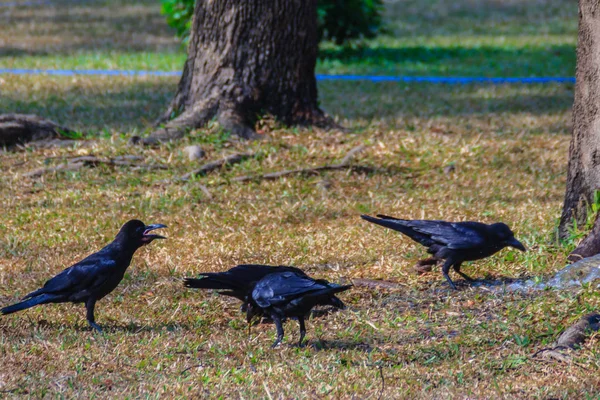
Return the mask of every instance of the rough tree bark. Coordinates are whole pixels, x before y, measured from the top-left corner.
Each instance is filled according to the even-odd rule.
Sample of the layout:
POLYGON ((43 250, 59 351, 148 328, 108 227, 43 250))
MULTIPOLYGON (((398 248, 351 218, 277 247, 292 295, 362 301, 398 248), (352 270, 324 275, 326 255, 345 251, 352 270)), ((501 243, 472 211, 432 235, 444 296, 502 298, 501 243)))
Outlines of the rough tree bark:
POLYGON ((195 8, 187 59, 177 92, 168 109, 159 121, 159 128, 151 134, 147 141, 152 142, 181 138, 188 129, 200 128, 216 116, 222 127, 243 138, 255 138, 254 125, 259 115, 270 114, 287 125, 315 125, 323 127, 332 126, 332 121, 318 108, 315 69, 318 48, 317 25, 317 0, 197 0, 195 8))
MULTIPOLYGON (((594 192, 600 189, 600 3, 596 0, 579 0, 579 27, 577 51, 576 83, 573 110, 573 129, 569 153, 569 160, 566 192, 559 229, 560 238, 564 238, 568 235, 568 231, 574 220, 580 225, 584 222, 587 216, 587 209, 593 200, 594 192)), ((573 253, 586 257, 600 252, 599 228, 600 220, 596 220, 595 227, 589 235, 573 253)))

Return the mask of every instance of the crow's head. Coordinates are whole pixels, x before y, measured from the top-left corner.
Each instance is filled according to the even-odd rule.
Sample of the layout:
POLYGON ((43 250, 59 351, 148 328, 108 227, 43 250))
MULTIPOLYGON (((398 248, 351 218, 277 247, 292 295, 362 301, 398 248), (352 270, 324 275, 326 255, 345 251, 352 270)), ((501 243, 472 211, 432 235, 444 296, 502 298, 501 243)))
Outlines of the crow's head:
POLYGON ((156 239, 167 239, 163 236, 150 233, 151 231, 166 227, 166 225, 160 224, 145 225, 144 223, 138 220, 130 220, 122 226, 117 237, 130 243, 133 243, 138 246, 142 246, 150 243, 156 239))
POLYGON ((344 303, 336 296, 332 295, 329 299, 328 303, 332 306, 339 309, 344 310, 346 307, 344 303))
POLYGON ((254 319, 259 319, 264 315, 264 311, 262 309, 252 302, 246 300, 246 301, 242 306, 242 311, 246 310, 246 315, 247 323, 252 326, 254 319))
POLYGON ((515 248, 522 251, 527 251, 524 245, 514 237, 514 233, 511 230, 506 224, 502 223, 496 223, 491 225, 491 229, 498 239, 503 243, 505 247, 508 246, 515 248))

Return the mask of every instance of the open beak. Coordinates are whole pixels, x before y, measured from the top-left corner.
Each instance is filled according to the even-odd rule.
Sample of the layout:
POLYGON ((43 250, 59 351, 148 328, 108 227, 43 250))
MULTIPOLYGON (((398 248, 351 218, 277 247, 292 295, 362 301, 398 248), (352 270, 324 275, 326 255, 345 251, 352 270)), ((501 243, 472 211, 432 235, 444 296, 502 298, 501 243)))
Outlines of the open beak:
POLYGON ((515 238, 513 237, 505 242, 506 245, 517 249, 521 251, 525 252, 526 250, 525 246, 519 241, 515 238))
POLYGON ((166 239, 166 237, 160 235, 154 234, 150 234, 150 232, 157 229, 166 228, 167 226, 163 224, 153 224, 151 225, 147 225, 145 228, 143 235, 143 241, 148 243, 155 239, 166 239))

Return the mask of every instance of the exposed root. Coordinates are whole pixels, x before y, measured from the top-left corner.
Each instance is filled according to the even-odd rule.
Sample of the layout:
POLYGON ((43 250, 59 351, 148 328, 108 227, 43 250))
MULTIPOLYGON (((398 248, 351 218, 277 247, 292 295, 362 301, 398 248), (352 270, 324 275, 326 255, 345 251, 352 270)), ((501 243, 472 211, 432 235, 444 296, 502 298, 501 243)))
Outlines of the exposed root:
POLYGON ((0 147, 10 147, 21 144, 36 141, 60 138, 69 133, 75 133, 70 129, 60 125, 52 121, 35 115, 17 114, 2 114, 0 117, 0 147))
POLYGON ((395 282, 380 280, 375 280, 358 278, 356 279, 352 279, 352 285, 359 286, 371 288, 376 288, 397 289, 404 288, 405 286, 401 284, 395 282))
POLYGON ((161 142, 165 142, 177 140, 183 138, 188 131, 192 129, 198 129, 203 127, 216 115, 218 108, 218 103, 214 100, 208 100, 198 103, 172 120, 159 127, 147 137, 138 141, 142 144, 147 145, 155 145, 161 142))
POLYGON ((231 110, 220 111, 218 121, 221 127, 226 131, 243 139, 252 140, 260 138, 251 125, 251 123, 239 113, 231 110))
POLYGON ((584 240, 580 242, 576 249, 569 255, 567 259, 571 262, 575 262, 580 260, 584 258, 590 257, 600 253, 600 220, 597 216, 593 228, 584 240))
POLYGON ((142 159, 141 157, 133 156, 123 156, 110 159, 104 159, 92 156, 83 156, 69 159, 66 163, 60 164, 54 167, 40 168, 29 172, 23 175, 25 177, 32 178, 36 178, 46 174, 61 171, 75 171, 85 167, 97 167, 101 165, 133 167, 132 170, 138 170, 143 169, 147 170, 158 169, 167 169, 167 167, 160 165, 150 165, 136 162, 142 159))
MULTIPOLYGON (((212 119, 217 117, 220 127, 243 139, 254 140, 262 137, 254 130, 255 117, 247 115, 246 110, 239 110, 240 106, 228 105, 217 99, 209 99, 196 104, 173 119, 159 126, 146 138, 135 137, 130 141, 134 144, 156 145, 162 142, 173 141, 183 138, 189 130, 202 128, 212 119)), ((282 121, 288 125, 313 126, 323 129, 330 130, 335 129, 344 131, 344 129, 331 118, 319 109, 315 109, 301 113, 296 113, 294 117, 282 121)), ((165 121, 164 115, 159 121, 165 121)))
MULTIPOLYGON (((227 156, 221 159, 209 162, 205 164, 201 167, 186 174, 178 178, 175 178, 174 181, 187 181, 191 178, 195 176, 200 176, 205 175, 210 172, 214 170, 222 168, 224 166, 235 164, 243 161, 254 156, 254 153, 240 153, 227 156)), ((166 181, 162 183, 167 183, 166 181)))
POLYGON ((553 347, 545 348, 538 351, 532 355, 532 358, 541 357, 539 358, 554 359, 563 362, 572 362, 572 356, 564 351, 577 350, 587 339, 593 332, 600 330, 600 314, 596 313, 591 313, 584 316, 573 325, 565 330, 559 337, 553 347))
POLYGON ((326 165, 322 166, 279 171, 260 175, 250 175, 233 178, 232 181, 238 182, 242 182, 266 180, 273 180, 292 175, 303 175, 318 174, 326 171, 346 169, 365 173, 376 172, 375 168, 364 166, 357 166, 351 164, 352 159, 359 153, 365 149, 366 145, 359 145, 348 152, 339 164, 326 165))

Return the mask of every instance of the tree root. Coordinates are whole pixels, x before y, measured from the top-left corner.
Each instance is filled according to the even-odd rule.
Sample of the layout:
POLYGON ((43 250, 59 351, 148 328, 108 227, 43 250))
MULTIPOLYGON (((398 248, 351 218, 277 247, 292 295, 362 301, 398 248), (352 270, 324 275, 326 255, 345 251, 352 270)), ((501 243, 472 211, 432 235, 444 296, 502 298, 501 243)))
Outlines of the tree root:
MULTIPOLYGON (((189 130, 202 128, 212 119, 216 117, 220 126, 225 130, 243 139, 250 140, 260 139, 261 135, 257 134, 254 128, 255 117, 249 115, 238 105, 225 104, 220 99, 208 99, 197 103, 177 117, 165 123, 164 115, 159 121, 163 124, 155 129, 147 138, 132 137, 131 142, 135 144, 156 145, 162 142, 174 141, 183 138, 189 130)), ((294 118, 283 122, 288 125, 313 126, 323 129, 330 130, 335 129, 345 131, 343 127, 338 124, 329 116, 323 113, 319 108, 302 113, 297 113, 294 118)))
MULTIPOLYGON (((225 166, 234 164, 239 163, 249 158, 254 157, 254 153, 240 153, 227 156, 221 159, 209 162, 205 164, 201 167, 177 178, 173 179, 173 181, 179 181, 177 182, 187 181, 195 176, 201 176, 205 175, 214 170, 219 169, 225 166)), ((167 183, 170 181, 168 180, 161 182, 163 183, 167 183)))
POLYGON ((0 117, 0 147, 12 147, 16 145, 21 145, 29 142, 52 139, 57 139, 65 136, 65 134, 75 134, 73 130, 57 124, 51 120, 45 119, 35 115, 17 114, 2 114, 0 117))
POLYGON ((358 278, 356 279, 352 279, 351 281, 353 285, 371 288, 375 288, 396 289, 405 288, 405 285, 400 284, 395 282, 380 280, 375 280, 358 278))
POLYGON ((101 165, 118 166, 124 166, 133 167, 133 170, 138 170, 142 169, 146 170, 159 169, 167 169, 167 167, 160 165, 151 165, 135 162, 141 160, 141 157, 133 156, 122 156, 109 159, 104 159, 92 156, 82 156, 68 159, 66 163, 55 166, 56 167, 41 168, 31 171, 23 175, 24 177, 33 178, 37 178, 49 173, 61 171, 75 171, 85 167, 97 167, 101 165))
POLYGON ((302 175, 319 174, 326 171, 337 170, 341 170, 343 169, 366 173, 374 172, 377 170, 371 167, 352 165, 351 161, 355 156, 367 147, 364 145, 359 145, 348 152, 339 164, 326 165, 317 167, 312 167, 289 170, 286 170, 259 175, 251 175, 236 177, 231 180, 235 182, 242 182, 266 180, 273 180, 292 175, 302 175))
POLYGON ((559 350, 576 350, 586 341, 590 334, 599 330, 600 330, 600 313, 591 313, 584 316, 573 325, 566 329, 559 337, 553 347, 545 348, 538 351, 532 355, 532 358, 538 357, 554 359, 563 362, 571 362, 572 356, 559 350))
POLYGON ((131 141, 133 144, 156 145, 162 142, 167 142, 177 140, 183 138, 188 131, 192 129, 198 129, 204 126, 217 114, 218 108, 218 102, 210 99, 195 104, 190 108, 175 118, 159 126, 146 138, 133 137, 131 141))
POLYGON ((597 216, 592 229, 589 233, 579 244, 576 249, 571 252, 567 259, 571 262, 575 262, 580 260, 584 258, 590 257, 600 253, 600 220, 597 216))

